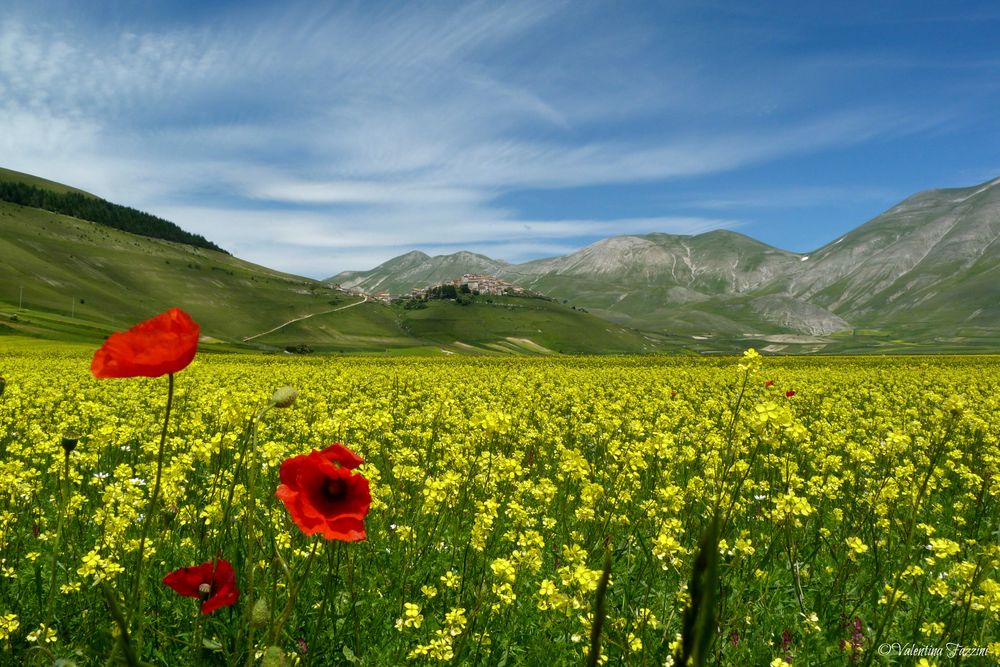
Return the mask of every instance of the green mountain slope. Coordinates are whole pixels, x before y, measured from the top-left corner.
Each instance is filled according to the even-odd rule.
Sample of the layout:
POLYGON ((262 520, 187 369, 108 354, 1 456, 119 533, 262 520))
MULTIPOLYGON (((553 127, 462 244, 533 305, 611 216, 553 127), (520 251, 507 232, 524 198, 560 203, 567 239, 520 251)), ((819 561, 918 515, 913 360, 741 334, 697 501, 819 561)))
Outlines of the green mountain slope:
POLYGON ((481 354, 624 353, 634 354, 655 352, 668 348, 662 338, 648 336, 545 299, 514 297, 476 297, 466 306, 447 300, 429 301, 424 308, 414 309, 395 304, 391 306, 370 302, 340 311, 306 319, 259 338, 259 342, 279 347, 293 346, 302 341, 313 341, 310 345, 319 351, 398 350, 409 348, 423 349, 436 352, 481 354))
POLYGON ((507 266, 506 262, 491 259, 477 253, 465 252, 431 257, 421 251, 413 251, 395 258, 369 271, 353 271, 343 272, 327 280, 347 288, 360 288, 369 293, 387 292, 394 295, 408 294, 414 287, 425 287, 435 285, 467 273, 497 274, 507 266))
MULTIPOLYGON (((644 330, 695 337, 771 340, 780 348, 802 345, 824 351, 870 349, 903 351, 908 344, 944 350, 961 349, 962 345, 985 349, 1000 349, 1000 178, 974 187, 927 191, 917 194, 812 254, 786 253, 737 233, 722 230, 694 236, 655 234, 607 238, 566 256, 496 267, 493 273, 509 281, 578 306, 617 323, 644 330)), ((406 273, 393 271, 393 259, 373 271, 383 284, 397 286, 401 292, 418 285, 406 279, 406 273)), ((480 269, 460 263, 458 253, 434 261, 452 260, 452 277, 480 269)))
MULTIPOLYGON (((711 331, 733 333, 747 329, 747 316, 733 319, 733 313, 746 308, 726 305, 726 299, 746 293, 797 267, 799 255, 776 249, 735 232, 720 230, 693 236, 662 234, 612 237, 565 256, 511 266, 501 274, 507 279, 534 290, 581 305, 603 317, 644 329, 696 332, 711 331)), ((753 321, 765 319, 751 315, 753 321)))
POLYGON ((584 353, 596 349, 606 353, 632 353, 655 352, 660 343, 635 331, 545 299, 513 297, 479 297, 470 305, 460 305, 447 301, 431 301, 426 309, 405 311, 404 328, 414 336, 446 344, 460 342, 488 349, 513 347, 536 352, 584 353))
POLYGON ((930 335, 954 335, 953 329, 964 327, 995 329, 1000 325, 1000 212, 1000 178, 971 188, 933 190, 917 194, 811 255, 801 273, 785 278, 771 288, 827 308, 862 327, 903 327, 930 335))
POLYGON ((175 305, 187 310, 202 327, 204 341, 232 348, 282 349, 288 347, 321 351, 393 351, 478 353, 619 352, 639 353, 656 350, 659 342, 558 303, 539 299, 479 299, 465 307, 449 301, 433 302, 418 310, 368 301, 344 293, 325 283, 274 271, 213 250, 132 234, 68 216, 0 201, 0 342, 5 334, 97 342, 105 336, 175 305))
MULTIPOLYGON (((761 332, 791 332, 824 333, 845 327, 841 321, 819 308, 803 306, 797 318, 788 318, 783 308, 776 313, 772 303, 757 306, 740 297, 797 268, 802 256, 773 248, 736 232, 721 230, 693 236, 661 234, 611 237, 568 255, 518 264, 509 264, 469 252, 433 257, 415 251, 393 259, 365 273, 363 279, 343 283, 369 290, 373 288, 403 295, 413 288, 444 281, 469 273, 488 273, 567 303, 580 306, 605 319, 634 328, 683 334, 761 332)), ((349 274, 340 274, 333 279, 350 279, 349 274)))
POLYGON ((88 193, 63 186, 59 184, 9 170, 5 170, 0 176, 0 200, 94 222, 101 225, 144 236, 172 241, 223 252, 224 250, 199 235, 188 232, 171 222, 136 209, 111 203, 88 193))
MULTIPOLYGON (((973 187, 922 192, 815 252, 804 255, 782 251, 735 232, 718 231, 692 236, 654 234, 608 238, 568 255, 515 265, 468 252, 432 257, 413 251, 368 271, 339 274, 331 280, 373 292, 402 293, 470 273, 489 273, 552 298, 478 297, 470 306, 438 300, 419 310, 346 295, 333 285, 267 269, 210 249, 136 235, 65 215, 0 201, 0 332, 92 341, 174 305, 187 309, 202 325, 207 339, 235 348, 309 348, 322 351, 395 351, 476 353, 641 352, 686 348, 706 352, 730 352, 751 344, 774 352, 949 351, 1000 350, 1000 183, 999 179, 973 187)), ((0 179, 88 198, 88 194, 51 181, 3 170, 0 179)))
POLYGON ((97 199, 96 195, 94 195, 86 191, 36 176, 0 167, 0 183, 22 183, 27 185, 52 191, 58 193, 74 193, 97 199))
MULTIPOLYGON (((4 274, 0 286, 0 301, 10 310, 21 306, 30 310, 66 316, 107 330, 136 322, 176 304, 186 310, 202 324, 205 335, 235 342, 266 327, 321 308, 330 308, 355 300, 314 281, 266 269, 220 252, 139 236, 73 218, 0 201, 0 268, 4 274)), ((19 327, 25 328, 30 317, 21 316, 19 327)))

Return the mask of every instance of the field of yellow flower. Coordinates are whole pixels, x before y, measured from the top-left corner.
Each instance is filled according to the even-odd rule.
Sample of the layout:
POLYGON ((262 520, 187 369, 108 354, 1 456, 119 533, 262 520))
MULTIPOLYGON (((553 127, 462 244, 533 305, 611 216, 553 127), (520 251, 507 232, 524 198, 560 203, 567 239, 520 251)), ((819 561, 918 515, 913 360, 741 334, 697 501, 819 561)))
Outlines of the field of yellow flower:
POLYGON ((1000 358, 709 359, 663 358, 461 359, 296 358, 202 354, 176 377, 158 503, 150 507, 167 392, 167 377, 94 380, 87 354, 52 350, 0 354, 0 650, 0 664, 308 665, 361 664, 579 665, 587 659, 605 558, 610 564, 598 661, 621 665, 673 664, 700 539, 715 515, 720 522, 712 663, 727 665, 917 664, 917 658, 895 657, 882 646, 978 647, 977 665, 1000 657, 1000 358), (282 462, 340 442, 365 460, 356 470, 370 483, 371 507, 363 523, 367 539, 349 542, 305 535, 276 493, 282 462), (163 580, 172 571, 222 560, 232 565, 239 594, 183 572, 213 605, 210 613, 163 580), (299 392, 290 408, 263 410, 282 385, 299 392))

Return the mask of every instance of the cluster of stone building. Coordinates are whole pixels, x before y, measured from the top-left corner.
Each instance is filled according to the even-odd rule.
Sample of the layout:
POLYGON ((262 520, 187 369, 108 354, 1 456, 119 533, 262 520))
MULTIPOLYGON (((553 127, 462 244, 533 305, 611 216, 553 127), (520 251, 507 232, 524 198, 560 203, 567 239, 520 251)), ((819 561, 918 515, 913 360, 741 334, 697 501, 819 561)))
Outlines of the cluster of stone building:
POLYGON ((410 297, 420 299, 427 298, 428 292, 435 287, 451 285, 459 289, 464 286, 473 294, 500 296, 505 295, 523 295, 527 293, 525 289, 491 275, 483 274, 465 274, 460 278, 456 278, 441 284, 424 288, 415 288, 411 290, 410 297))
POLYGON ((447 286, 453 286, 459 290, 463 287, 467 287, 469 292, 473 294, 498 296, 509 295, 515 295, 519 296, 530 295, 529 291, 492 275, 484 274, 465 274, 461 277, 438 284, 422 288, 413 288, 407 296, 394 296, 385 291, 370 293, 359 287, 344 288, 339 285, 335 286, 343 292, 355 296, 364 296, 371 300, 382 302, 388 304, 401 299, 427 299, 430 292, 436 288, 447 286))

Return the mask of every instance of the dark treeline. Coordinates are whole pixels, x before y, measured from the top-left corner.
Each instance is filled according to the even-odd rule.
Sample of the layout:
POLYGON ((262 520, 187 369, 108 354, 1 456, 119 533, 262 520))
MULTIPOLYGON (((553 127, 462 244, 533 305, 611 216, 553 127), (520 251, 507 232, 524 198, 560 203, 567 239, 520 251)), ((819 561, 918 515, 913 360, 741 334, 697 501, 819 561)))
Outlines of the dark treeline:
MULTIPOLYGON (((442 284, 430 288, 427 290, 426 295, 427 299, 457 299, 459 291, 457 287, 451 284, 442 284)), ((466 290, 468 291, 467 285, 466 290)))
POLYGON ((74 217, 139 235, 171 241, 222 252, 227 252, 199 235, 187 232, 171 222, 132 208, 114 204, 102 199, 74 192, 61 193, 36 187, 21 182, 0 182, 0 200, 45 210, 74 217))

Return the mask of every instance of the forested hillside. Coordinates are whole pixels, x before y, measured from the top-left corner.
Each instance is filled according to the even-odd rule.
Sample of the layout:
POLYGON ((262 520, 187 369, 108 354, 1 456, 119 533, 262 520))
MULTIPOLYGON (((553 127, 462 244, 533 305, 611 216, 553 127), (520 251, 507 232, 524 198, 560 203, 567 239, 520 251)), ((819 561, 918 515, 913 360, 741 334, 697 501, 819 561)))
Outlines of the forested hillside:
POLYGON ((0 180, 0 200, 70 216, 139 235, 167 240, 222 252, 226 251, 199 235, 188 232, 171 222, 133 208, 114 204, 103 199, 79 192, 69 191, 63 192, 37 187, 24 182, 0 180))

